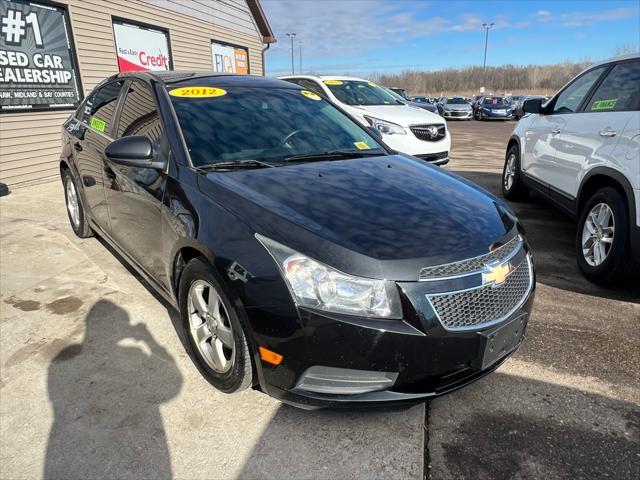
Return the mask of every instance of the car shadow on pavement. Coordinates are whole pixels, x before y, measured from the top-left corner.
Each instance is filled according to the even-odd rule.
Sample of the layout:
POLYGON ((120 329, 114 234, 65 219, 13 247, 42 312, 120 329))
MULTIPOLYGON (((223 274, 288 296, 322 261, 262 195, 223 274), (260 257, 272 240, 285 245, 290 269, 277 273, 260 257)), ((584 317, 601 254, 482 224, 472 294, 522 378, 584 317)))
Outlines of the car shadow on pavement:
POLYGON ((618 283, 602 287, 589 282, 578 269, 575 253, 575 245, 576 224, 570 217, 559 211, 541 197, 533 193, 523 202, 506 201, 501 195, 501 174, 494 172, 458 171, 453 172, 476 183, 506 202, 516 214, 523 225, 534 256, 537 281, 553 287, 582 294, 593 295, 604 298, 640 303, 640 292, 637 287, 639 279, 624 279, 618 283))
POLYGON ((640 474, 640 412, 636 404, 566 386, 504 373, 499 371, 464 389, 432 401, 429 410, 429 441, 427 454, 431 464, 431 479, 517 479, 637 478, 640 474))
POLYGON ((181 391, 182 377, 173 358, 154 338, 143 323, 133 323, 126 311, 110 301, 100 300, 90 310, 85 319, 85 335, 82 343, 68 346, 53 359, 48 370, 48 394, 53 407, 54 416, 47 447, 44 471, 44 479, 151 478, 172 478, 169 450, 159 406, 176 396, 181 391))

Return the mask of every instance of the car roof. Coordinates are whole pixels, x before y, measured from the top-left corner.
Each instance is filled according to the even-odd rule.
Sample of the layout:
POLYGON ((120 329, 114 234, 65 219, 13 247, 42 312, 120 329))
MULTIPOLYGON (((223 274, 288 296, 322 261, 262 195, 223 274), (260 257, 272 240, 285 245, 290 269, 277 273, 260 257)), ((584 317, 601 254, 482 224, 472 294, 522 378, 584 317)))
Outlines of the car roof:
POLYGON ((634 54, 629 54, 613 57, 610 58, 590 65, 586 70, 587 70, 600 65, 604 65, 609 63, 627 60, 640 58, 640 53, 632 53, 634 54))
POLYGON ((274 88, 286 88, 301 89, 296 85, 282 80, 255 75, 248 75, 238 74, 195 71, 147 71, 143 72, 125 72, 114 75, 108 79, 115 79, 138 78, 147 81, 152 80, 165 85, 178 86, 193 86, 197 85, 210 86, 234 86, 251 87, 274 88))

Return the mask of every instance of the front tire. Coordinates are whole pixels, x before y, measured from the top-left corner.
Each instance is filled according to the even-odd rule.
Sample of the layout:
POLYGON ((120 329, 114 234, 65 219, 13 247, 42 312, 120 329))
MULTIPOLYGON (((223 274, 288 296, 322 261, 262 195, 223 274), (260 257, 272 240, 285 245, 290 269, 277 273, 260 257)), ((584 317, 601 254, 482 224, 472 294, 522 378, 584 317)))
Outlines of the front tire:
POLYGON ((251 356, 243 324, 237 312, 231 295, 223 285, 223 280, 204 258, 195 258, 186 265, 180 278, 179 291, 179 305, 184 335, 186 336, 190 356, 202 374, 214 387, 225 393, 234 393, 245 389, 253 383, 251 356))
POLYGON ((91 229, 84 210, 77 185, 70 171, 66 167, 62 172, 62 179, 65 195, 65 200, 69 221, 74 232, 79 238, 87 238, 94 235, 91 229))
POLYGON ((578 223, 575 242, 578 265, 586 278, 595 283, 602 284, 609 282, 619 275, 633 271, 637 267, 631 257, 627 206, 621 194, 615 189, 611 187, 604 187, 594 193, 581 210, 578 223))
POLYGON ((502 180, 502 193, 505 198, 515 201, 524 200, 527 196, 529 191, 522 181, 520 171, 520 160, 519 149, 517 145, 512 145, 507 152, 503 169, 502 180))

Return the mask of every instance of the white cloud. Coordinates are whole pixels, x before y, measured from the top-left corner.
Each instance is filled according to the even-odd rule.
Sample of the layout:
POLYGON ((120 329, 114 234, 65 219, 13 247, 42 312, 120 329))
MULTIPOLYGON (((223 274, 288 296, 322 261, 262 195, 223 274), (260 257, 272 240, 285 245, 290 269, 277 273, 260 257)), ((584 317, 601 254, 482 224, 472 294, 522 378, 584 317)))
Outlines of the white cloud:
MULTIPOLYGON (((296 0, 262 0, 262 5, 278 40, 271 48, 269 55, 280 57, 284 57, 290 53, 290 39, 284 35, 288 32, 294 32, 298 35, 294 41, 297 50, 298 41, 302 41, 305 57, 353 56, 361 52, 404 42, 418 38, 445 32, 482 32, 482 23, 489 21, 478 14, 468 13, 453 19, 445 18, 441 15, 447 11, 438 4, 433 7, 426 2, 419 3, 409 0, 396 0, 392 2, 384 0, 296 0)), ((525 23, 511 24, 506 16, 498 16, 489 20, 495 23, 494 29, 507 28, 522 28, 525 23)))
POLYGON ((626 20, 639 17, 640 9, 636 7, 622 7, 608 10, 587 12, 582 11, 554 14, 546 10, 539 10, 535 15, 538 21, 549 24, 554 26, 572 28, 581 28, 590 26, 607 21, 622 20, 626 20))

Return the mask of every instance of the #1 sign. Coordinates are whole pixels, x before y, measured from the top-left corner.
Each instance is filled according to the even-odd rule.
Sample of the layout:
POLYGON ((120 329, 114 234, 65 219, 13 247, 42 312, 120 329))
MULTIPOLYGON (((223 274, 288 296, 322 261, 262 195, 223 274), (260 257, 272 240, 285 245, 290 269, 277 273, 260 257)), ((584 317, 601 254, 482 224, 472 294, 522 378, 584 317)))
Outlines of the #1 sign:
POLYGON ((0 111, 12 111, 30 109, 76 108, 80 101, 79 79, 71 45, 66 12, 62 7, 3 0, 0 4, 0 111))

